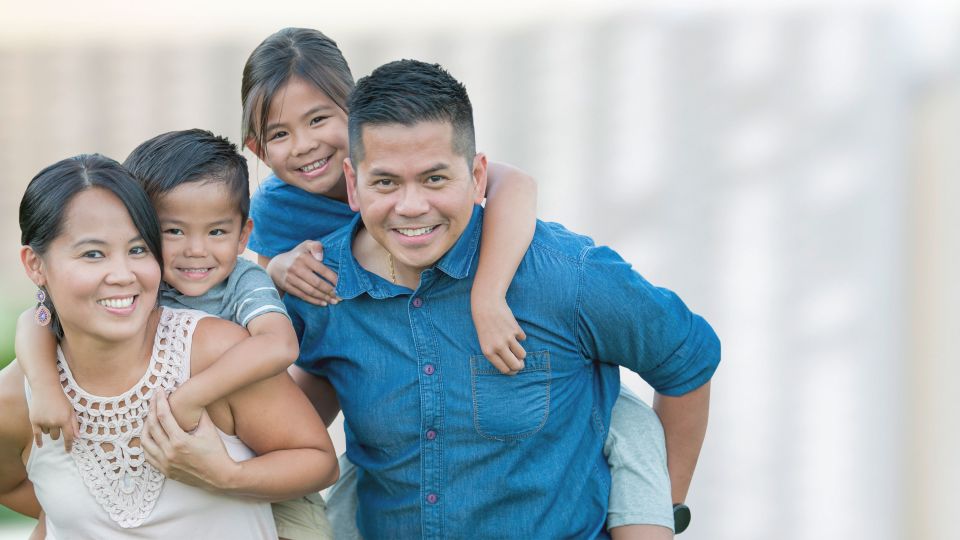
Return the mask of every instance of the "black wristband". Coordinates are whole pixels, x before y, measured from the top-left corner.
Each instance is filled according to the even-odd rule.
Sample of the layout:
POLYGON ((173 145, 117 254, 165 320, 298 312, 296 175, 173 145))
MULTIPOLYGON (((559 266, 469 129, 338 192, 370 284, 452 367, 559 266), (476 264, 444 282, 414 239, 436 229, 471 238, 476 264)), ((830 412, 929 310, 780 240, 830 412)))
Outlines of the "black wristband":
POLYGON ((673 504, 674 523, 674 530, 675 534, 679 534, 685 531, 689 525, 691 520, 691 512, 688 506, 682 503, 673 504))

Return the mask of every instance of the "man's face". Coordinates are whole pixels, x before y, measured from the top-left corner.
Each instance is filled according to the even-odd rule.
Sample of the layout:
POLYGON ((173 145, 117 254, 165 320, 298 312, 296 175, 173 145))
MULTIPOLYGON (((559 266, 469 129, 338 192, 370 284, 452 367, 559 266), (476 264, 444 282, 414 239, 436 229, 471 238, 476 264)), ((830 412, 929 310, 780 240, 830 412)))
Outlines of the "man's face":
POLYGON ((360 163, 345 162, 350 206, 355 211, 359 211, 369 234, 393 256, 398 272, 414 272, 418 274, 438 261, 456 242, 470 221, 474 205, 482 200, 486 187, 486 157, 479 153, 470 161, 454 150, 452 125, 448 122, 421 122, 411 126, 396 124, 367 126, 362 129, 363 157, 360 163))

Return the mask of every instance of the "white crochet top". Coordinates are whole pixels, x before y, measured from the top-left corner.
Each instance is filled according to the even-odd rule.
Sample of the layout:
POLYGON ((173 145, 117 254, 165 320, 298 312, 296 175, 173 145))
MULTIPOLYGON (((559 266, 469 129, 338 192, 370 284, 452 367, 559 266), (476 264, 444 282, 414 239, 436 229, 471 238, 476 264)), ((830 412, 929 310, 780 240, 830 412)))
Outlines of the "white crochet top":
MULTIPOLYGON (((120 534, 142 538, 218 538, 257 539, 277 537, 269 504, 209 492, 170 480, 146 462, 140 444, 140 435, 148 413, 149 402, 157 392, 173 390, 189 378, 192 336, 198 321, 207 314, 197 311, 163 308, 148 368, 138 383, 120 395, 106 397, 90 394, 77 384, 62 354, 58 350, 58 366, 64 391, 75 407, 81 433, 69 455, 64 451, 62 443, 45 436, 43 447, 32 447, 27 466, 28 474, 47 517, 48 538, 111 538, 120 534)), ((240 461, 253 457, 254 453, 236 437, 219 433, 233 460, 240 461)))

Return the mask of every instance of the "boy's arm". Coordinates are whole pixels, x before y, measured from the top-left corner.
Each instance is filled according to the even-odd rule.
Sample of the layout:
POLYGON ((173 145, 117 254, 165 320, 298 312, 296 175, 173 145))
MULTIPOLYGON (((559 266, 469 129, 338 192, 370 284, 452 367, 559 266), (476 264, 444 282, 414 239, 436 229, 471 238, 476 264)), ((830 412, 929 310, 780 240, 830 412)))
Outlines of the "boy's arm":
POLYGON ((15 361, 0 371, 0 449, 0 504, 25 515, 36 518, 39 514, 40 508, 23 462, 23 450, 30 445, 31 429, 27 414, 27 405, 23 386, 24 376, 19 361, 15 361))
POLYGON ((240 341, 227 350, 222 356, 209 367, 191 378, 186 383, 170 396, 170 406, 179 425, 188 432, 197 426, 204 407, 253 383, 266 379, 284 371, 296 360, 299 350, 297 339, 290 322, 283 313, 270 312, 255 317, 248 324, 249 337, 240 341))
POLYGON ((288 252, 279 254, 272 258, 258 256, 258 262, 268 273, 279 291, 286 292, 315 305, 324 306, 340 302, 335 293, 337 275, 323 264, 323 248, 320 242, 313 240, 306 240, 288 252))
POLYGON ((710 381, 699 388, 681 396, 673 397, 655 393, 654 409, 658 414, 663 425, 666 445, 668 469, 670 475, 672 500, 674 504, 681 503, 685 501, 703 443, 708 421, 710 381))
POLYGON ((31 388, 32 395, 29 412, 34 439, 38 447, 42 446, 42 434, 49 434, 53 440, 58 440, 62 431, 66 451, 70 451, 74 439, 78 432, 78 427, 74 409, 63 391, 56 366, 57 340, 48 327, 39 326, 34 319, 36 309, 31 308, 21 314, 17 322, 15 345, 16 356, 31 388))
POLYGON ((519 342, 527 338, 506 302, 505 295, 517 269, 532 240, 536 224, 536 183, 532 178, 515 168, 503 164, 491 163, 488 168, 487 200, 478 267, 471 294, 471 309, 481 349, 486 358, 502 373, 512 373, 522 369, 525 352, 519 342))

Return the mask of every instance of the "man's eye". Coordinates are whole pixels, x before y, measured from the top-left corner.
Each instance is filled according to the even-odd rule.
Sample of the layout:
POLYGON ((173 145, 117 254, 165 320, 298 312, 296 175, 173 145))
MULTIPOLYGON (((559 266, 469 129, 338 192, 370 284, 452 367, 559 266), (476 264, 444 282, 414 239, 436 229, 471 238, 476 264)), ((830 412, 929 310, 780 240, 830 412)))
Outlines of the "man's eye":
POLYGON ((165 234, 174 235, 183 235, 183 233, 182 229, 176 228, 170 228, 168 229, 163 230, 164 235, 165 234))
POLYGON ((393 180, 389 179, 379 179, 374 182, 374 186, 381 187, 389 187, 393 185, 395 185, 394 184, 393 180))
POLYGON ((434 184, 442 182, 446 180, 446 178, 442 176, 438 175, 433 175, 427 178, 427 183, 434 184))

